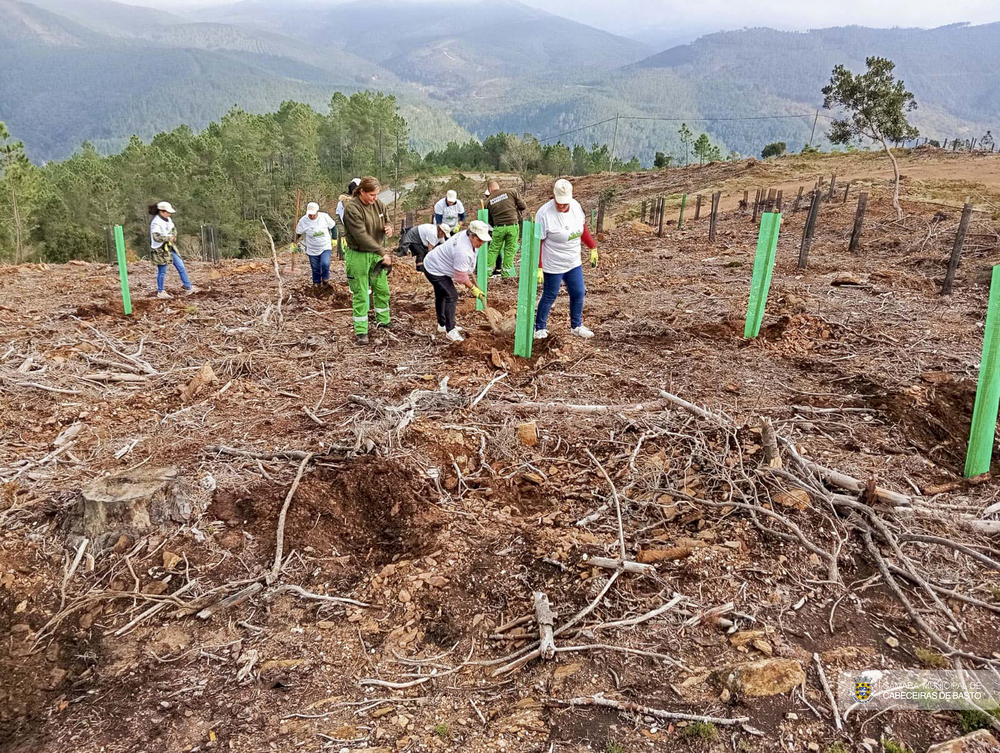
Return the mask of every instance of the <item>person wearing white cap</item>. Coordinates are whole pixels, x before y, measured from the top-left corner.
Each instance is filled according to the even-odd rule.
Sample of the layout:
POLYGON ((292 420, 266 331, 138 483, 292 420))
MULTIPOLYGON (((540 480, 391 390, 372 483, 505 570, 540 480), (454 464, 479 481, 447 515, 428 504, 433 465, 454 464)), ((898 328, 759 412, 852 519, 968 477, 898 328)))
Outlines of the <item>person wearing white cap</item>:
POLYGON ((320 211, 319 205, 315 202, 310 202, 307 206, 305 215, 298 221, 295 232, 296 238, 303 236, 304 250, 310 262, 313 286, 317 287, 329 283, 331 254, 334 240, 338 238, 337 224, 329 214, 320 211))
POLYGON ((409 228, 401 236, 399 246, 396 252, 397 256, 413 255, 416 259, 416 271, 423 271, 423 262, 428 253, 450 237, 451 229, 445 224, 436 225, 428 223, 409 228))
POLYGON ((172 297, 164 288, 167 266, 172 262, 180 277, 186 295, 190 295, 199 291, 190 281, 183 260, 176 249, 176 229, 171 217, 175 210, 169 202, 163 201, 149 206, 149 213, 152 217, 150 224, 151 259, 157 267, 157 298, 168 299, 172 297))
POLYGON ((550 311, 564 282, 569 292, 571 328, 572 333, 583 338, 593 337, 593 332, 583 325, 582 318, 585 289, 582 271, 581 242, 591 249, 590 260, 592 266, 597 267, 598 257, 596 245, 589 232, 584 211, 578 201, 573 198, 573 186, 568 180, 560 179, 554 185, 552 199, 538 210, 535 221, 541 228, 540 234, 542 241, 540 260, 544 274, 543 291, 537 307, 534 339, 548 338, 547 322, 550 311))
POLYGON ((338 243, 338 258, 344 259, 344 228, 343 221, 345 208, 348 202, 354 195, 361 182, 361 178, 353 178, 347 188, 346 193, 339 196, 338 203, 335 211, 338 231, 340 239, 338 243))
POLYGON ((457 192, 453 190, 448 190, 445 197, 437 202, 434 208, 434 224, 445 224, 450 228, 453 233, 461 229, 461 223, 465 221, 466 217, 466 212, 463 203, 458 200, 457 192))
POLYGON ((479 248, 492 240, 492 228, 485 222, 473 220, 467 229, 454 235, 447 241, 433 249, 424 259, 423 272, 434 288, 438 331, 454 342, 464 341, 460 328, 456 326, 455 315, 458 293, 454 283, 466 286, 479 299, 486 295, 476 284, 474 275, 476 270, 479 248))

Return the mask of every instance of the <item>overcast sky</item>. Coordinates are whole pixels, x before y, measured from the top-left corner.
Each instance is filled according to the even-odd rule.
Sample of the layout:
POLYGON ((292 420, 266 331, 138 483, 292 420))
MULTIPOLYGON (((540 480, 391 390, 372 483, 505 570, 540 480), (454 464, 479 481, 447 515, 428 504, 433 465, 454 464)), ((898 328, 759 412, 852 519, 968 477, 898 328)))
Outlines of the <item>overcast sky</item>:
MULTIPOLYGON (((933 27, 959 22, 984 23, 1000 21, 1000 3, 996 0, 860 0, 849 3, 838 0, 758 0, 752 3, 739 0, 615 0, 612 4, 605 0, 522 0, 530 5, 598 27, 618 32, 641 32, 652 27, 682 37, 695 33, 748 26, 765 26, 789 30, 801 30, 826 26, 861 25, 884 27, 897 26, 933 27)), ((122 0, 131 3, 184 11, 184 7, 227 4, 233 0, 122 0)))

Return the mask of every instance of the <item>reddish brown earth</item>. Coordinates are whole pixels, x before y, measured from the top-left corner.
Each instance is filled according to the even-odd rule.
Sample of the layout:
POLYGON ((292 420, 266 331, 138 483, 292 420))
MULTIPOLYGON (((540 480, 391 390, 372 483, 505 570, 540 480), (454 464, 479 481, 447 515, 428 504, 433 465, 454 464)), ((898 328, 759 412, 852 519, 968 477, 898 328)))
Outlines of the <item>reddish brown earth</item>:
MULTIPOLYGON (((882 182, 875 181, 860 255, 846 253, 856 197, 823 207, 807 270, 795 268, 804 214, 786 211, 761 337, 741 337, 757 235, 750 218, 725 201, 717 242, 709 245, 707 218, 669 225, 661 239, 636 221, 641 200, 662 194, 748 185, 795 185, 795 167, 779 161, 579 180, 576 191, 588 209, 609 185, 618 187, 598 269, 585 268, 590 342, 570 336, 565 293, 553 309, 550 340, 537 344, 531 362, 513 357, 511 338, 493 334, 468 297, 459 306, 467 342, 451 346, 435 333, 431 288, 405 259, 390 277, 395 331, 374 333, 369 347, 354 346, 341 267, 332 290, 314 296, 302 267, 282 258, 284 326, 275 325, 276 285, 269 259, 189 265, 202 294, 163 302, 148 297, 155 271, 145 261, 130 265, 136 313, 121 317, 115 270, 99 265, 0 268, 0 669, 0 748, 13 751, 348 750, 614 751, 667 750, 825 750, 837 739, 850 751, 886 737, 919 749, 961 733, 954 713, 859 713, 837 734, 811 658, 821 653, 827 673, 932 664, 941 652, 915 627, 848 526, 815 493, 789 499, 788 482, 762 471, 760 415, 816 462, 919 499, 917 513, 880 511, 895 530, 948 536, 997 558, 998 542, 956 526, 959 516, 979 518, 998 496, 995 481, 961 481, 978 370, 991 264, 998 262, 998 223, 977 212, 952 296, 938 295, 960 212, 916 199, 932 187, 904 182, 907 220, 895 224, 882 182), (82 485, 101 475, 141 466, 176 466, 193 488, 194 518, 84 560, 60 599, 61 583, 75 550, 65 531, 82 485), (611 649, 566 652, 495 678, 486 664, 524 647, 538 634, 532 620, 493 640, 499 625, 532 612, 532 591, 546 591, 561 624, 595 600, 611 573, 588 565, 584 556, 617 556, 618 531, 611 487, 588 453, 606 470, 620 496, 627 555, 673 548, 680 558, 658 563, 656 576, 623 574, 559 647, 601 644, 611 649), (278 515, 300 463, 219 455, 213 444, 266 453, 291 449, 316 453, 288 507, 281 583, 368 603, 367 608, 304 599, 266 587, 247 601, 204 621, 190 613, 264 575, 274 557, 278 515), (731 602, 733 631, 759 630, 772 657, 800 661, 807 677, 804 691, 759 698, 723 691, 727 667, 769 657, 760 647, 734 647, 727 622, 686 620, 731 602), (555 702, 599 694, 673 712, 748 719, 763 737, 736 727, 696 728, 602 708, 562 708, 555 702), (740 499, 734 488, 794 521, 822 550, 839 550, 839 584, 815 554, 763 531, 745 508, 717 505, 740 499), (661 389, 731 417, 731 431, 721 430, 661 401, 661 389), (186 404, 178 392, 207 361, 219 380, 186 404), (155 602, 193 580, 197 584, 123 636, 114 633, 155 602), (676 592, 686 600, 636 628, 597 627, 657 609, 676 592), (141 383, 94 381, 95 372, 137 373, 131 353, 154 369, 141 383), (51 458, 57 434, 82 423, 70 448, 51 458), (519 442, 517 426, 536 421, 538 445, 519 442), (546 403, 612 407, 598 412, 560 411, 546 403), (397 691, 363 681, 419 682, 397 691), (475 408, 468 404, 502 373, 475 408), (605 504, 601 517, 577 524, 605 504)), ((1000 573, 945 548, 910 542, 902 546, 926 577, 990 605, 1000 605, 1000 573)), ((947 599, 968 640, 956 638, 923 596, 906 584, 907 593, 934 629, 986 659, 1000 651, 997 611, 947 599)), ((939 156, 973 176, 996 173, 1000 159, 939 156)), ((515 306, 516 284, 491 285, 490 305, 504 313, 515 306)))

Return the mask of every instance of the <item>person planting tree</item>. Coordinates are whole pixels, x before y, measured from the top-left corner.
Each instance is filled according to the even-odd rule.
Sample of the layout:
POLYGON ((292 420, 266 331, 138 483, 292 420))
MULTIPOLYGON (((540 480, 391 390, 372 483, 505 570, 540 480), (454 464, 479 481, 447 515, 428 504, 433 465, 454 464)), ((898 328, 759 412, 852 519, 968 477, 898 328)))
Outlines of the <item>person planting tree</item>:
POLYGON ((333 243, 338 237, 337 222, 325 212, 320 212, 318 203, 310 202, 307 206, 306 214, 298 221, 295 232, 296 238, 303 236, 303 246, 310 263, 314 288, 329 283, 330 265, 333 243))
POLYGON ((149 214, 151 215, 150 230, 151 259, 157 267, 157 298, 168 299, 172 297, 165 289, 165 279, 168 264, 172 262, 180 277, 186 296, 199 291, 190 281, 184 263, 176 248, 177 232, 171 215, 176 211, 169 202, 162 201, 149 207, 149 214))
POLYGON ((370 297, 374 304, 377 327, 391 328, 389 305, 390 293, 387 276, 392 264, 392 255, 383 246, 384 238, 391 237, 393 230, 385 205, 378 199, 380 185, 376 178, 368 176, 361 181, 354 196, 347 204, 344 211, 344 220, 346 248, 345 261, 348 284, 352 294, 352 308, 355 339, 358 344, 368 344, 370 297))
POLYGON ((464 285, 478 298, 484 298, 485 294, 475 283, 478 252, 483 244, 491 241, 493 236, 489 224, 475 219, 469 225, 468 229, 452 236, 449 240, 433 249, 424 259, 423 272, 434 288, 438 331, 454 342, 464 341, 460 328, 456 326, 455 314, 458 294, 455 284, 464 285))
POLYGON ((457 192, 453 190, 448 190, 445 197, 437 202, 434 208, 434 221, 436 225, 445 224, 450 228, 452 232, 456 232, 461 229, 461 223, 465 221, 466 217, 466 212, 463 203, 458 200, 457 192))
POLYGON ((401 236, 399 246, 396 252, 397 256, 411 255, 415 257, 417 271, 423 271, 424 260, 428 253, 449 238, 451 234, 450 228, 445 224, 437 225, 429 223, 408 228, 401 236))

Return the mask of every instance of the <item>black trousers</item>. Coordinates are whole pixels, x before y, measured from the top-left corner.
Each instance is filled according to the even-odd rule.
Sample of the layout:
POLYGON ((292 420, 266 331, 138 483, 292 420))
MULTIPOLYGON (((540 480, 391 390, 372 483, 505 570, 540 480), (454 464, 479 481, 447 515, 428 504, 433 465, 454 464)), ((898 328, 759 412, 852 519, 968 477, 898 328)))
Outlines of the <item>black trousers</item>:
POLYGON ((427 247, 419 243, 414 243, 406 244, 401 241, 396 253, 399 256, 404 256, 411 255, 415 257, 416 261, 416 267, 418 271, 423 271, 423 260, 429 252, 427 247))
POLYGON ((458 292, 451 277, 433 275, 424 270, 424 274, 434 287, 435 295, 435 306, 438 325, 445 327, 448 332, 456 327, 455 315, 458 296, 458 292))

